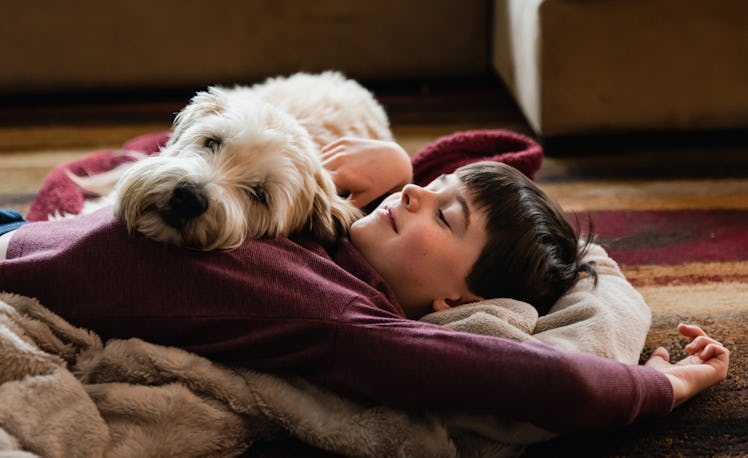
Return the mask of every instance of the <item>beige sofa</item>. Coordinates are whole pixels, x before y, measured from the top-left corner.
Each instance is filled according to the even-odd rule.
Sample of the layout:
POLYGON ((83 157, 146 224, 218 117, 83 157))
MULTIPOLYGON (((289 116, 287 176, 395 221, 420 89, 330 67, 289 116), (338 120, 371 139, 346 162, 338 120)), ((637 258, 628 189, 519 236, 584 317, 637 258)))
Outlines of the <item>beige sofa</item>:
POLYGON ((539 134, 550 136, 616 131, 735 128, 748 126, 748 1, 739 0, 494 0, 493 64, 512 92, 533 128, 539 134))

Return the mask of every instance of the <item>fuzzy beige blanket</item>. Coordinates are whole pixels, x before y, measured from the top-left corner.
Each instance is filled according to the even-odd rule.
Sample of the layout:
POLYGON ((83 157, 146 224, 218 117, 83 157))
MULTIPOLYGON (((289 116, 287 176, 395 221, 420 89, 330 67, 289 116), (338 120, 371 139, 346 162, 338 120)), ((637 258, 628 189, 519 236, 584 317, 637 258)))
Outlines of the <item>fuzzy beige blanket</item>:
MULTIPOLYGON (((398 411, 384 406, 364 406, 296 378, 282 378, 237 367, 226 367, 179 349, 153 345, 138 339, 102 341, 96 334, 70 325, 32 298, 0 293, 0 451, 12 451, 22 456, 66 457, 83 456, 236 456, 257 442, 294 438, 332 452, 356 456, 509 456, 519 454, 525 444, 551 438, 552 434, 529 425, 493 417, 441 412, 423 413, 398 411)), ((585 279, 557 303, 548 315, 539 318, 530 305, 512 300, 485 301, 429 315, 423 319, 460 330, 541 342, 569 351, 585 351, 633 364, 637 363, 650 324, 651 314, 642 297, 629 285, 616 265, 598 246, 587 257, 596 261, 601 280, 596 289, 585 279)))

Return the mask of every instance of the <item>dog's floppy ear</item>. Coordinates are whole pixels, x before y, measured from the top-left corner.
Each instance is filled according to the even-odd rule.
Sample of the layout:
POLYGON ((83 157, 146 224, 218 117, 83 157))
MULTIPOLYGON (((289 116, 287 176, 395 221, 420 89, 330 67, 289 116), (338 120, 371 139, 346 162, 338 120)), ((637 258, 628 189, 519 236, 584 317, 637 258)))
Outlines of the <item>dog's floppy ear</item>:
POLYGON ((314 175, 318 185, 314 196, 312 214, 310 218, 310 224, 312 232, 317 239, 324 243, 331 243, 338 237, 346 233, 350 227, 363 214, 350 201, 337 195, 332 179, 323 170, 314 175))
POLYGON ((173 133, 168 143, 170 145, 176 141, 182 134, 186 128, 193 124, 196 120, 208 115, 221 112, 224 108, 228 90, 217 86, 210 86, 207 91, 200 91, 191 99, 189 104, 182 109, 175 117, 172 128, 173 133))

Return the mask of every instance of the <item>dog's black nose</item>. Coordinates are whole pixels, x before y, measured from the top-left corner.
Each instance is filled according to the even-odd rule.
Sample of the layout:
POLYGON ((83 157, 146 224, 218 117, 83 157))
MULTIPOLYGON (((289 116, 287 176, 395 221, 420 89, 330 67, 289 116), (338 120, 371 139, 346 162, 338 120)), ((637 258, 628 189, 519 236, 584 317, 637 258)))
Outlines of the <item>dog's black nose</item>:
POLYGON ((184 219, 192 219, 204 213, 208 207, 208 201, 203 193, 201 188, 193 184, 187 183, 178 183, 174 190, 169 201, 169 206, 172 212, 177 216, 184 219))

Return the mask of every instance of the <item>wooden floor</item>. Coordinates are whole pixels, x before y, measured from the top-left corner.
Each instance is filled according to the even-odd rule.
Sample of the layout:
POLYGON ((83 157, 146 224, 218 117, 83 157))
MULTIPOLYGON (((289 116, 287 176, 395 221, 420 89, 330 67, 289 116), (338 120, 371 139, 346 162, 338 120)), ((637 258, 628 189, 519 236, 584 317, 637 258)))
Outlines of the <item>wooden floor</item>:
MULTIPOLYGON (((748 140, 743 133, 699 133, 595 137, 562 142, 548 141, 544 163, 537 178, 542 187, 568 210, 581 211, 605 208, 640 208, 663 209, 694 208, 746 208, 748 192, 748 140)), ((0 110, 0 187, 1 205, 25 211, 39 186, 52 167, 98 150, 116 148, 126 140, 140 134, 167 129, 173 115, 189 98, 186 94, 141 94, 136 97, 103 97, 99 100, 71 95, 43 98, 38 96, 27 102, 18 96, 0 110)), ((385 90, 377 93, 391 117, 395 137, 411 154, 440 136, 466 129, 501 128, 532 134, 521 113, 506 92, 500 88, 479 87, 471 91, 424 85, 406 90, 385 90)))

